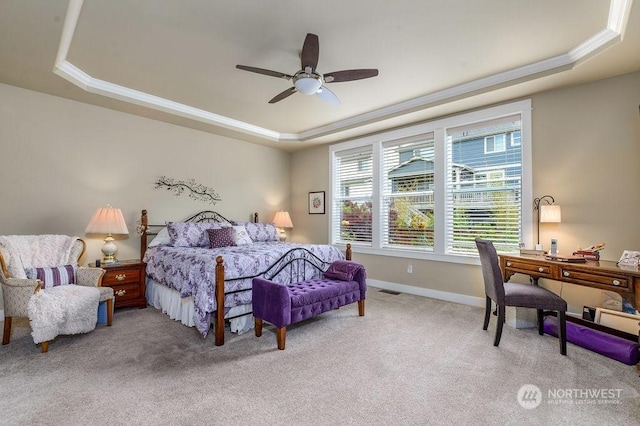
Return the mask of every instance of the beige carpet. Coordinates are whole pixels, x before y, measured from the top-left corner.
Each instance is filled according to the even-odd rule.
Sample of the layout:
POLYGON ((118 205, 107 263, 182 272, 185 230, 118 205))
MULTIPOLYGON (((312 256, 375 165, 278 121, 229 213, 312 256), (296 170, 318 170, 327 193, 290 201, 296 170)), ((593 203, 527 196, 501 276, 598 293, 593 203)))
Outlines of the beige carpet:
POLYGON ((560 356, 556 339, 549 336, 540 337, 534 329, 518 330, 505 327, 500 348, 492 347, 495 317, 488 331, 482 331, 482 309, 403 294, 389 295, 370 287, 367 297, 366 317, 357 317, 357 305, 350 305, 288 328, 286 351, 277 351, 273 326, 267 326, 259 339, 252 332, 239 336, 227 333, 227 344, 215 348, 212 336, 203 341, 195 331, 179 324, 152 308, 117 310, 112 328, 100 325, 94 332, 78 336, 56 338, 45 355, 33 344, 28 327, 17 327, 10 344, 0 348, 0 425, 53 424, 78 425, 170 424, 397 425, 442 424, 570 424, 574 425, 637 424, 640 417, 640 380, 634 368, 570 344, 567 357, 560 356), (540 389, 537 399, 529 392, 528 409, 519 404, 518 391, 529 383, 540 389), (580 396, 574 392, 593 392, 607 389, 606 398, 580 396))

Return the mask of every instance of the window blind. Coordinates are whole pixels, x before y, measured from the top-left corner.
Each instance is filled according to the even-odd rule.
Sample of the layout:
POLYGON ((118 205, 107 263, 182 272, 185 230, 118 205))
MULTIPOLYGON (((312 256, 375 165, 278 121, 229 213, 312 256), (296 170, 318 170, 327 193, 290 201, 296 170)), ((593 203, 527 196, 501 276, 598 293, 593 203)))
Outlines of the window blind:
POLYGON ((395 247, 400 248, 407 247, 420 250, 432 250, 434 242, 434 147, 433 133, 402 140, 383 144, 382 155, 382 209, 381 215, 382 221, 382 245, 386 247, 395 247))
POLYGON ((446 252, 454 254, 476 254, 474 239, 478 237, 490 239, 498 249, 512 251, 518 247, 521 231, 522 155, 520 144, 504 143, 498 150, 495 141, 511 141, 512 137, 520 138, 521 123, 519 115, 447 130, 446 135, 446 241, 446 252))
POLYGON ((333 241, 337 242, 367 245, 371 245, 372 239, 372 223, 373 207, 372 203, 373 181, 373 156, 371 147, 336 153, 334 160, 334 180, 332 212, 332 229, 333 241))

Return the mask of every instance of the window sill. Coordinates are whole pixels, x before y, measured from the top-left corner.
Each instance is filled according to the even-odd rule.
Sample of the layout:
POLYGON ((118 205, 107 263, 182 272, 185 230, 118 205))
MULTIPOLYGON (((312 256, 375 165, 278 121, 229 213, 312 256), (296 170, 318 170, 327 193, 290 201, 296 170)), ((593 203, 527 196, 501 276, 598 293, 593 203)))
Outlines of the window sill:
MULTIPOLYGON (((394 257, 432 261, 462 264, 481 265, 478 256, 455 254, 442 254, 430 252, 409 250, 386 248, 375 248, 367 247, 351 244, 352 253, 358 253, 372 255, 394 257)), ((341 248, 344 252, 346 245, 342 243, 336 244, 336 246, 341 248)))

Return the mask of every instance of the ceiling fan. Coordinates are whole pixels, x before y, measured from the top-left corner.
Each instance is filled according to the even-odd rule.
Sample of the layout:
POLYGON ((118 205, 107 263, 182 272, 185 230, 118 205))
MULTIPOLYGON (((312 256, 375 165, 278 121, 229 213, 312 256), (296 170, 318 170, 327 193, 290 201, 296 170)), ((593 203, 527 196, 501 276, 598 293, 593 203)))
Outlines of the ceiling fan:
POLYGON ((260 68, 242 65, 236 65, 236 68, 243 70, 293 81, 293 86, 277 95, 268 102, 272 104, 282 100, 297 92, 307 95, 315 95, 334 106, 340 103, 336 95, 324 86, 325 83, 330 83, 350 81, 374 77, 378 75, 378 69, 358 69, 338 71, 328 73, 321 75, 316 71, 319 55, 319 40, 317 35, 308 33, 305 39, 301 53, 301 69, 292 75, 260 68))

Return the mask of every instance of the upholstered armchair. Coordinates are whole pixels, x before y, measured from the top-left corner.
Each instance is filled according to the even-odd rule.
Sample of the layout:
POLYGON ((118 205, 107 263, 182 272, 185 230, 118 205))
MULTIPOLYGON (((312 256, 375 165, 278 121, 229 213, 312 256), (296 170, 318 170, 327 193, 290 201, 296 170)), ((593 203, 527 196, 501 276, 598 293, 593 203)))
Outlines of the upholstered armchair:
MULTIPOLYGON (((8 242, 7 237, 0 237, 0 279, 4 302, 4 312, 5 318, 2 344, 6 345, 10 342, 12 323, 12 317, 29 317, 28 306, 29 301, 35 290, 41 285, 42 281, 34 277, 30 278, 26 277, 25 267, 21 259, 28 258, 33 262, 45 257, 32 252, 34 247, 39 247, 38 243, 32 244, 28 253, 21 253, 20 248, 8 242)), ((100 302, 107 301, 107 325, 111 326, 114 303, 114 295, 112 287, 102 287, 102 278, 105 271, 99 268, 77 267, 75 269, 74 281, 76 285, 96 287, 100 290, 100 302)), ((68 258, 57 261, 67 265, 77 265, 85 250, 85 242, 81 239, 74 239, 68 252, 68 258)), ((43 243, 43 249, 48 247, 43 243)), ((36 265, 40 266, 54 266, 52 265, 36 265)))

